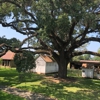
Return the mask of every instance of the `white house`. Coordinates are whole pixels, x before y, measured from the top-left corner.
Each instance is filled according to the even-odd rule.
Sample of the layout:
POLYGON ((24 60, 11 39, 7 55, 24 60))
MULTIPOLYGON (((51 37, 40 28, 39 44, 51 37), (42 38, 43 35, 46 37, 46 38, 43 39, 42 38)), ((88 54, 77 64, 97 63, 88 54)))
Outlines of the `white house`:
POLYGON ((35 72, 40 74, 41 73, 45 74, 48 73, 58 72, 58 64, 52 59, 48 56, 46 55, 40 55, 36 60, 35 62, 36 64, 35 72))

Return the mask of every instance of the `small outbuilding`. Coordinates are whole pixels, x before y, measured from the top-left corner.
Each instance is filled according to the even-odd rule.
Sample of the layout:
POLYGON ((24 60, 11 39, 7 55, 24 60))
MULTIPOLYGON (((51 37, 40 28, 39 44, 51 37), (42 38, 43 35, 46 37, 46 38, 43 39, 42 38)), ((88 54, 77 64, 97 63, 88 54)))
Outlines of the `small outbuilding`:
POLYGON ((15 67, 14 60, 15 53, 9 50, 10 51, 6 52, 6 54, 1 57, 2 61, 2 66, 9 67, 15 67))
POLYGON ((47 73, 51 73, 58 72, 58 65, 50 56, 46 55, 40 55, 36 60, 35 62, 36 64, 35 72, 40 74, 41 73, 46 74, 47 73))
POLYGON ((86 60, 82 60, 78 61, 75 61, 71 62, 71 64, 70 68, 82 69, 82 77, 96 78, 100 79, 100 61, 96 61, 86 60))

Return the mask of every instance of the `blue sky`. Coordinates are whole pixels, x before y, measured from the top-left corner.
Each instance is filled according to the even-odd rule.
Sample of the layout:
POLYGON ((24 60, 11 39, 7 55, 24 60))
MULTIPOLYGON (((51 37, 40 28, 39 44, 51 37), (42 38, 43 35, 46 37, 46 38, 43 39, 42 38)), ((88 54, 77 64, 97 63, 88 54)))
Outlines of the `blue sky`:
POLYGON ((7 27, 2 27, 0 24, 0 37, 4 35, 5 35, 5 37, 9 39, 14 37, 22 41, 26 36, 19 33, 12 29, 7 27))
MULTIPOLYGON (((7 36, 5 37, 9 39, 14 37, 22 41, 26 36, 19 33, 9 28, 5 28, 0 25, 0 37, 4 35, 7 36)), ((96 52, 100 47, 100 43, 96 42, 90 42, 90 43, 87 47, 87 49, 91 51, 95 51, 96 52)))

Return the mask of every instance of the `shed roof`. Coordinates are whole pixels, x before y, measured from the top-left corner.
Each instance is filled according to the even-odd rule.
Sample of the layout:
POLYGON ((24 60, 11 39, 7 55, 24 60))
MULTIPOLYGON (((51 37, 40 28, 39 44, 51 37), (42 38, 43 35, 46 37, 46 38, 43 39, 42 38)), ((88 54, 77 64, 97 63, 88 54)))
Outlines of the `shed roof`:
POLYGON ((15 53, 9 50, 10 51, 6 52, 6 54, 1 57, 2 59, 7 60, 13 60, 15 55, 15 53))
POLYGON ((54 62, 52 58, 50 56, 46 55, 41 55, 41 56, 45 62, 54 62))

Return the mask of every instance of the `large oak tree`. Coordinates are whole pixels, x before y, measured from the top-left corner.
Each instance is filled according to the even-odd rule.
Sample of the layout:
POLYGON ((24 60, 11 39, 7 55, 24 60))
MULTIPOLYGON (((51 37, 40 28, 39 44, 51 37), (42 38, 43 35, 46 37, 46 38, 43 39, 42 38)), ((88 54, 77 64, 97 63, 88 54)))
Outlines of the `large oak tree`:
MULTIPOLYGON (((59 77, 65 78, 67 73, 67 65, 73 57, 84 54, 89 54, 96 55, 100 56, 100 54, 96 53, 92 51, 78 51, 77 48, 78 48, 86 43, 90 42, 88 41, 93 41, 100 42, 99 34, 100 28, 100 14, 99 16, 100 10, 100 1, 98 0, 0 0, 0 24, 5 27, 10 27, 20 33, 24 35, 28 35, 28 39, 23 40, 22 44, 29 39, 33 39, 33 45, 30 47, 22 48, 22 45, 20 45, 20 49, 22 49, 31 48, 35 50, 34 52, 39 53, 44 53, 49 54, 55 59, 59 66, 59 71, 58 73, 59 77)), ((5 47, 5 53, 8 49, 12 48, 5 44, 0 46, 2 47, 0 48, 5 47)))

